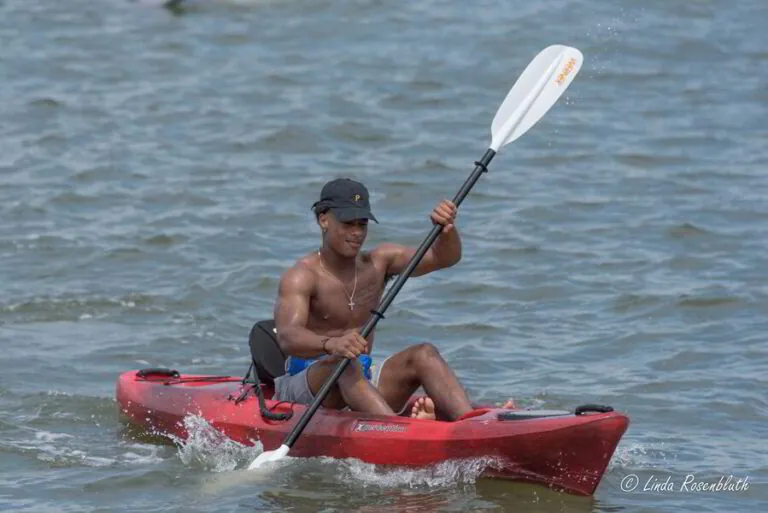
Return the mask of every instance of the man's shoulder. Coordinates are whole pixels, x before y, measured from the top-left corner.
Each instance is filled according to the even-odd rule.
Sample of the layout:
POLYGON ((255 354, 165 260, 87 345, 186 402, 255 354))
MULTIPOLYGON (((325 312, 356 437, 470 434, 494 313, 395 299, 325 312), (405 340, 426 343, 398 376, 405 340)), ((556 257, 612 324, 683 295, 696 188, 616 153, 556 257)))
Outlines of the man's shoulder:
POLYGON ((294 264, 283 272, 280 279, 281 285, 285 287, 296 288, 305 290, 311 288, 315 285, 317 275, 310 259, 310 254, 294 262, 294 264))
POLYGON ((378 245, 370 251, 371 262, 384 273, 385 281, 387 281, 394 275, 398 272, 394 271, 392 266, 397 262, 399 258, 407 248, 404 246, 399 244, 386 242, 378 245))
POLYGON ((388 242, 384 242, 379 244, 370 251, 369 254, 372 259, 389 259, 401 252, 405 248, 402 245, 388 242))

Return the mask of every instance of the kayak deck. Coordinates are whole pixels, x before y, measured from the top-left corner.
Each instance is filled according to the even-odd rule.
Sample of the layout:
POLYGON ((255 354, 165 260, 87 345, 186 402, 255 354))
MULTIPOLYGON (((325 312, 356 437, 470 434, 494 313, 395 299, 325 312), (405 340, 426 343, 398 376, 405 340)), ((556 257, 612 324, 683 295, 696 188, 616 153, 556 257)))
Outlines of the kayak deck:
MULTIPOLYGON (((454 422, 374 415, 357 412, 320 409, 291 449, 291 457, 312 457, 353 458, 376 465, 422 467, 448 460, 491 457, 495 463, 487 468, 483 475, 542 484, 553 489, 581 495, 593 495, 620 440, 629 425, 629 418, 618 412, 576 414, 565 412, 536 412, 482 407, 478 408, 454 422)), ((188 375, 138 377, 136 371, 128 371, 118 377, 116 394, 120 409, 131 423, 153 432, 184 439, 188 437, 183 420, 187 415, 197 415, 231 439, 245 445, 254 445, 258 440, 266 451, 278 448, 305 410, 305 405, 272 401, 272 388, 261 384, 267 408, 274 413, 293 413, 289 420, 275 421, 261 417, 257 398, 249 384, 243 385, 241 378, 188 375)))

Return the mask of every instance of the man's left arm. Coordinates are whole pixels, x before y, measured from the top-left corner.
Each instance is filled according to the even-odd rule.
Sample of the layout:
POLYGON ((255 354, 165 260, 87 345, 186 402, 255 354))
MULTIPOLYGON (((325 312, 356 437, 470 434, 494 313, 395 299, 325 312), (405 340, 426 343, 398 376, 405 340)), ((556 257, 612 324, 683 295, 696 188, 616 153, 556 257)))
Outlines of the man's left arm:
MULTIPOLYGON (((420 276, 441 269, 453 266, 460 261, 462 253, 461 239, 455 225, 456 207, 451 201, 445 200, 436 206, 430 215, 432 222, 443 226, 441 233, 416 267, 412 276, 420 276)), ((377 247, 375 251, 385 262, 387 276, 400 274, 407 266, 417 249, 395 244, 386 243, 377 247)))

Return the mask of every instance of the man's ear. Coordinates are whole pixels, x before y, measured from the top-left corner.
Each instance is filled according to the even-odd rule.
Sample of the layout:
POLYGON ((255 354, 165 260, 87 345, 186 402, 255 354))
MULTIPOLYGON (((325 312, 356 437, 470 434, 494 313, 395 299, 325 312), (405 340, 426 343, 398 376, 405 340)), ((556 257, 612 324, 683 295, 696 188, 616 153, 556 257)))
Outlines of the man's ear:
POLYGON ((323 232, 327 232, 328 228, 329 221, 327 213, 321 213, 320 215, 319 213, 317 220, 318 224, 323 232))

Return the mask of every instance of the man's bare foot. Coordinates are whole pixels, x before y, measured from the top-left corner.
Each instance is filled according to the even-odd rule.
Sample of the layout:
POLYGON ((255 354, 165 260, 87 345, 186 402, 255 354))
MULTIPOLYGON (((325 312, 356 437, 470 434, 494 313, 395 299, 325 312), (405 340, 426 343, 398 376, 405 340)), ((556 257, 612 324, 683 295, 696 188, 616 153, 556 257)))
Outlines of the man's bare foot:
POLYGON ((513 399, 509 399, 502 405, 504 406, 500 406, 500 408, 507 409, 517 409, 517 406, 513 399))
POLYGON ((436 420, 435 407, 433 400, 428 397, 419 397, 412 407, 411 416, 413 418, 419 419, 436 420))

